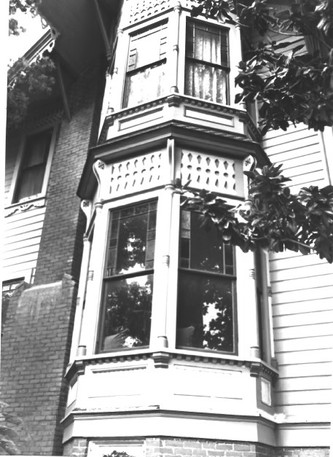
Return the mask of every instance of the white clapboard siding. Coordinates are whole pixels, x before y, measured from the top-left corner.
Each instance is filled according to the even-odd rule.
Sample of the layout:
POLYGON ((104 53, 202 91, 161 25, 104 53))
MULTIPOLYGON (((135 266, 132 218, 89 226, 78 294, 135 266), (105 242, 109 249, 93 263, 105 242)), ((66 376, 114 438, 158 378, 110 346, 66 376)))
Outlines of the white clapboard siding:
POLYGON ((318 137, 317 135, 310 135, 312 136, 297 138, 292 138, 292 136, 287 137, 284 144, 279 144, 279 138, 276 138, 274 142, 271 146, 268 146, 264 140, 264 149, 268 152, 271 159, 275 164, 279 162, 284 163, 285 160, 292 159, 294 156, 293 151, 297 156, 301 156, 301 151, 304 151, 306 156, 319 150, 318 137), (290 141, 286 141, 287 139, 290 141))
MULTIPOLYGON (((278 412, 283 413, 286 421, 297 422, 325 421, 330 419, 332 378, 333 336, 333 266, 313 255, 304 256, 298 253, 288 251, 284 253, 275 253, 270 255, 270 276, 272 296, 272 306, 275 352, 279 368, 279 379, 275 387, 274 401, 278 412)), ((283 174, 291 179, 289 185, 295 193, 301 187, 307 187, 311 185, 325 186, 327 184, 325 162, 318 133, 301 126, 289 128, 287 132, 275 131, 268 134, 263 145, 272 163, 282 164, 283 174)))
MULTIPOLYGON (((305 404, 296 404, 276 406, 276 410, 286 416, 285 421, 293 423, 296 422, 320 422, 318 423, 326 422, 330 422, 331 418, 331 403, 321 404, 317 404, 317 402, 313 403, 305 404)), ((327 395, 327 399, 331 398, 329 392, 327 395)), ((306 391, 304 395, 306 396, 306 391)))
MULTIPOLYGON (((327 262, 321 262, 316 264, 315 268, 311 265, 302 265, 298 267, 293 267, 293 278, 295 279, 299 278, 301 279, 314 277, 318 277, 324 275, 330 275, 332 268, 327 262)), ((289 280, 290 278, 290 272, 287 268, 277 271, 273 271, 270 276, 271 282, 289 280)))
POLYGON ((305 145, 299 148, 295 149, 289 145, 291 149, 285 151, 282 147, 276 149, 276 155, 271 154, 270 157, 272 162, 284 165, 286 168, 294 160, 299 159, 303 161, 308 159, 307 157, 315 155, 320 154, 320 149, 319 151, 318 146, 317 137, 316 140, 313 144, 311 140, 305 145), (291 153, 292 150, 292 155, 291 153))
POLYGON ((317 390, 321 389, 326 390, 330 389, 332 381, 331 376, 327 375, 328 376, 312 376, 300 378, 283 378, 278 381, 275 391, 277 393, 285 392, 306 391, 317 390))
POLYGON ((290 314, 309 313, 332 309, 332 298, 330 297, 325 299, 312 300, 308 301, 301 301, 290 303, 286 303, 279 305, 275 305, 273 308, 273 316, 286 315, 290 314))
POLYGON ((301 319, 300 314, 279 315, 275 315, 273 318, 275 328, 298 327, 298 326, 320 324, 326 322, 333 322, 333 310, 328 310, 324 311, 314 311, 311 313, 302 313, 301 319))
POLYGON ((288 365, 292 365, 290 364, 296 365, 313 363, 328 362, 332 359, 332 348, 328 348, 324 349, 320 348, 316 350, 293 351, 281 353, 279 357, 279 366, 288 365))
POLYGON ((3 258, 7 258, 9 253, 12 252, 14 257, 15 255, 15 251, 18 251, 23 253, 27 253, 26 249, 27 247, 27 238, 29 241, 29 247, 37 245, 41 242, 40 241, 41 230, 37 231, 35 231, 32 233, 30 232, 31 237, 26 237, 26 239, 19 239, 15 236, 10 243, 7 243, 3 250, 4 254, 3 253, 3 258))
POLYGON ((5 248, 3 255, 3 280, 9 280, 24 277, 27 282, 31 280, 32 271, 36 268, 39 249, 45 213, 45 206, 43 207, 32 207, 24 211, 18 211, 10 215, 5 218, 5 240, 4 244, 5 248))
POLYGON ((307 390, 305 391, 307 395, 305 397, 302 391, 290 391, 281 394, 276 392, 275 399, 276 405, 282 405, 280 404, 289 405, 293 405, 324 404, 329 404, 330 393, 328 389, 318 390, 307 390))
POLYGON ((314 363, 284 366, 279 367, 279 378, 281 379, 286 378, 291 379, 291 378, 295 379, 299 379, 304 377, 315 376, 331 376, 333 367, 331 362, 323 362, 319 363, 314 363))
POLYGON ((311 337, 280 340, 275 342, 275 348, 277 352, 281 353, 288 352, 292 352, 312 350, 315 347, 324 349, 328 349, 332 350, 332 354, 333 356, 332 341, 331 335, 325 335, 323 336, 315 336, 311 337))
POLYGON ((291 251, 286 252, 277 254, 270 254, 270 271, 272 272, 276 271, 292 270, 299 267, 303 267, 310 266, 314 268, 318 265, 326 263, 326 262, 320 260, 318 256, 309 254, 310 255, 303 255, 299 253, 295 253, 291 251))
POLYGON ((304 288, 296 291, 281 292, 279 293, 273 294, 273 304, 280 304, 293 302, 306 301, 314 299, 317 300, 321 298, 326 298, 333 297, 333 277, 331 284, 323 287, 311 288, 306 288, 306 281, 304 281, 304 288))
MULTIPOLYGON (((277 280, 272 283, 272 292, 275 293, 291 291, 304 290, 304 278, 290 278, 285 280, 277 280)), ((332 273, 325 273, 327 274, 320 275, 314 274, 314 276, 306 276, 306 288, 312 288, 324 287, 332 285, 332 273)))
MULTIPOLYGON (((274 329, 274 339, 278 341, 279 340, 283 340, 295 338, 305 338, 320 335, 333 335, 333 323, 331 322, 328 323, 324 322, 323 323, 317 324, 301 325, 293 327, 285 327, 274 329)), ((303 318, 300 312, 300 320, 303 318)))

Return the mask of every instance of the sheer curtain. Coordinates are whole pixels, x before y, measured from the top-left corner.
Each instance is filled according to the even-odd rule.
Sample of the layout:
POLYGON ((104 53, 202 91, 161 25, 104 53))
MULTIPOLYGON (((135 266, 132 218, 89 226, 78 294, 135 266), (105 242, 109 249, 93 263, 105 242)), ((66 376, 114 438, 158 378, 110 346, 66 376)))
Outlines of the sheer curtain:
POLYGON ((188 43, 191 39, 192 43, 191 49, 187 49, 186 80, 186 85, 185 89, 187 94, 206 100, 222 103, 227 103, 227 71, 220 67, 226 64, 227 59, 226 50, 226 36, 218 30, 214 28, 200 27, 196 24, 190 24, 188 31, 188 43))

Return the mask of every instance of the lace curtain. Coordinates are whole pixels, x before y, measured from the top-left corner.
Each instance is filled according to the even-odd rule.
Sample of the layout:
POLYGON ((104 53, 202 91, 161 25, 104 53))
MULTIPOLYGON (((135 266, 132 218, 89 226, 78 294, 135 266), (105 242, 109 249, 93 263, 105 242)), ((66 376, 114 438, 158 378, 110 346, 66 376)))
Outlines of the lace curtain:
POLYGON ((226 70, 220 67, 227 65, 227 38, 226 33, 212 27, 201 27, 196 24, 190 24, 188 29, 187 46, 187 56, 185 89, 187 94, 206 100, 222 103, 227 103, 227 86, 228 74, 226 70))

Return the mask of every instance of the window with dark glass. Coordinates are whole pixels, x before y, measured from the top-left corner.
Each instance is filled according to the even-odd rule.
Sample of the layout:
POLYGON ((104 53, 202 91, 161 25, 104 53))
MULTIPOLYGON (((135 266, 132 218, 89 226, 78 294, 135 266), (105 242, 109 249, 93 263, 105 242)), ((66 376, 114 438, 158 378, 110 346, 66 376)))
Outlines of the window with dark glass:
POLYGON ((137 105, 153 99, 163 95, 164 88, 167 39, 167 24, 163 23, 155 27, 146 29, 137 34, 131 36, 125 86, 124 101, 123 103, 124 107, 137 105))
POLYGON ((187 22, 186 37, 186 63, 185 86, 185 93, 192 96, 211 101, 225 104, 229 103, 228 96, 229 51, 228 36, 228 31, 221 27, 195 21, 187 22))
POLYGON ((177 314, 177 347, 197 348, 227 352, 235 352, 234 310, 235 294, 235 270, 234 251, 232 246, 223 243, 215 229, 207 231, 201 226, 200 213, 184 210, 181 213, 180 256, 177 314))
POLYGON ((155 239, 156 215, 156 202, 152 201, 111 211, 111 216, 104 279, 104 292, 100 328, 99 351, 107 351, 149 345, 152 295, 153 287, 153 270, 155 239))
POLYGON ((52 130, 47 130, 27 137, 22 160, 16 185, 14 194, 13 203, 18 202, 22 199, 40 194, 42 191, 44 181, 46 166, 48 158, 52 135, 52 130))

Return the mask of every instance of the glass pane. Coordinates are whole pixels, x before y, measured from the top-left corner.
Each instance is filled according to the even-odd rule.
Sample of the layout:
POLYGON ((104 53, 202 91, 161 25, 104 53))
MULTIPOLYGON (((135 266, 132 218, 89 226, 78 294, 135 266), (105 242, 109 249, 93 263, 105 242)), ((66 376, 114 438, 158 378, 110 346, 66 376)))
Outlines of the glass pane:
POLYGON ((15 193, 15 197, 14 201, 18 201, 24 198, 35 195, 39 194, 42 190, 45 168, 45 164, 41 164, 41 165, 30 168, 23 170, 19 181, 17 185, 17 188, 15 193))
POLYGON ((165 79, 165 64, 158 64, 158 65, 150 67, 129 76, 127 76, 126 81, 124 103, 124 107, 132 106, 149 101, 158 97, 163 96, 165 87, 164 79, 165 79))
POLYGON ((186 56, 192 58, 214 64, 228 66, 228 32, 220 28, 197 23, 189 23, 187 29, 186 56))
POLYGON ((131 278, 120 279, 106 282, 104 294, 104 314, 102 317, 102 338, 101 351, 109 351, 122 348, 129 348, 149 345, 150 328, 151 318, 151 307, 153 284, 153 275, 144 275, 131 278))
POLYGON ((148 65, 165 57, 166 51, 166 42, 167 25, 163 23, 163 25, 149 29, 135 36, 131 36, 131 43, 130 47, 128 69, 129 71, 133 69, 148 65))
POLYGON ((106 270, 106 276, 111 276, 119 274, 126 274, 144 270, 153 267, 155 240, 156 210, 156 203, 152 202, 144 204, 130 207, 112 213, 111 218, 111 229, 106 270))
POLYGON ((208 349, 229 352, 233 352, 234 348, 233 325, 233 280, 226 278, 221 278, 211 277, 206 275, 202 276, 194 273, 184 272, 180 272, 179 277, 178 304, 177 327, 177 347, 184 347, 208 349))
POLYGON ((28 137, 25 148, 24 157, 23 168, 39 165, 46 162, 51 140, 52 132, 50 131, 46 131, 30 137, 28 137))
POLYGON ((192 96, 219 103, 227 103, 227 81, 228 75, 226 71, 220 68, 217 68, 208 64, 187 61, 186 65, 185 86, 185 93, 192 96))
POLYGON ((190 230, 183 230, 183 224, 181 227, 181 240, 180 267, 205 271, 209 271, 219 273, 233 274, 233 247, 224 245, 216 229, 213 227, 209 230, 204 229, 201 225, 201 216, 198 212, 182 211, 183 213, 187 213, 187 217, 182 216, 182 225, 185 220, 187 225, 190 216, 190 230), (226 266, 225 261, 229 262, 226 266))

